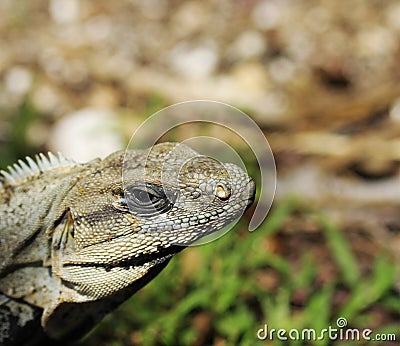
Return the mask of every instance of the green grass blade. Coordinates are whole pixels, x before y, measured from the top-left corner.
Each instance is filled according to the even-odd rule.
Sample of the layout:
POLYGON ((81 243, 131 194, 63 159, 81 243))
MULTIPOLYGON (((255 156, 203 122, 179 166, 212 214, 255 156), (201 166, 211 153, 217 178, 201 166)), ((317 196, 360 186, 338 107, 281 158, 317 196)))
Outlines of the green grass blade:
POLYGON ((347 241, 339 229, 331 223, 324 219, 320 219, 324 229, 324 233, 333 257, 341 272, 342 273, 344 282, 351 287, 356 285, 360 278, 360 270, 356 260, 349 246, 347 241))

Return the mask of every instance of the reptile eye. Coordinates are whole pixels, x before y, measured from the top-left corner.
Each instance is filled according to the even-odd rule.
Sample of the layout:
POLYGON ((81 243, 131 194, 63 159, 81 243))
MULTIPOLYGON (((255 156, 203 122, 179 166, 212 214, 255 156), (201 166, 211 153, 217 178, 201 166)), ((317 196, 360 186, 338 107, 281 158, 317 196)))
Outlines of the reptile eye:
POLYGON ((164 194, 160 194, 152 188, 146 186, 144 187, 129 189, 125 192, 126 197, 131 204, 138 207, 142 207, 154 205, 155 206, 162 202, 166 197, 164 194))
POLYGON ((176 198, 174 194, 168 194, 168 197, 161 186, 148 183, 136 183, 124 189, 126 190, 120 195, 118 202, 113 204, 120 210, 129 211, 134 215, 147 216, 151 216, 166 212, 171 209, 176 198))
POLYGON ((153 194, 144 190, 139 189, 135 189, 131 191, 129 191, 131 198, 134 198, 136 202, 140 203, 145 204, 149 202, 154 201, 157 199, 157 198, 158 197, 153 194))

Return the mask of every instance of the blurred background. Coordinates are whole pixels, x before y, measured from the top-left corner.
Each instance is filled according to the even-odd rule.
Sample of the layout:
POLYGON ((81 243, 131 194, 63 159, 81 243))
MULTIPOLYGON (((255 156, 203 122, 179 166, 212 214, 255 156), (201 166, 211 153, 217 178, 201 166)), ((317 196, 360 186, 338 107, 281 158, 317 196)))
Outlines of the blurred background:
MULTIPOLYGON (((266 134, 275 156, 278 174, 277 195, 268 218, 256 232, 245 231, 252 210, 237 228, 213 243, 184 251, 152 282, 102 322, 81 344, 90 345, 252 345, 257 343, 257 331, 267 323, 270 328, 314 328, 318 330, 336 325, 337 317, 345 317, 350 328, 368 328, 389 338, 392 333, 400 340, 399 260, 400 254, 400 82, 400 1, 326 0, 217 0, 194 1, 166 0, 128 1, 84 0, 0 0, 0 167, 4 168, 19 158, 43 151, 61 151, 66 156, 82 162, 124 148, 136 127, 152 113, 176 102, 194 99, 209 99, 229 103, 250 115, 266 134)), ((311 344, 325 345, 354 343, 327 339, 316 342, 289 342, 294 345, 311 344)), ((257 166, 251 161, 249 169, 257 177, 257 166)), ((278 345, 284 342, 266 340, 258 343, 278 345)), ((391 345, 395 342, 386 341, 378 344, 391 345)))

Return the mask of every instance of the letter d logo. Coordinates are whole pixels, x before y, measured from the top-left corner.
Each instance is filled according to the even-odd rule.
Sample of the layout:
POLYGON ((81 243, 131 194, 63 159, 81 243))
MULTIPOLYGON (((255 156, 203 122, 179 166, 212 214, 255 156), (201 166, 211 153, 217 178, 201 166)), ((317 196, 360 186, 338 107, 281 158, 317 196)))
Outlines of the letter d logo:
POLYGON ((267 324, 264 324, 264 328, 260 328, 257 332, 257 336, 259 340, 266 340, 267 338, 268 333, 267 330, 267 324))

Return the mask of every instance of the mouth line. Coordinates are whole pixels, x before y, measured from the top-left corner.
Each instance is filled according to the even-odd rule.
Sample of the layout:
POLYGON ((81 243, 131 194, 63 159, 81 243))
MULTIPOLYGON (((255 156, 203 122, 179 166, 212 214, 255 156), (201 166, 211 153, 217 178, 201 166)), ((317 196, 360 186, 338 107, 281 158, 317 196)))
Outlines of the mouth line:
POLYGON ((162 262, 169 259, 177 253, 181 251, 184 247, 176 246, 170 246, 172 247, 164 248, 160 249, 160 251, 153 253, 139 255, 138 257, 132 257, 122 261, 109 263, 85 262, 77 263, 71 262, 63 264, 63 266, 68 267, 83 267, 87 268, 90 267, 103 268, 107 271, 116 268, 122 268, 129 269, 135 267, 143 266, 144 264, 156 261, 158 262, 162 262))

